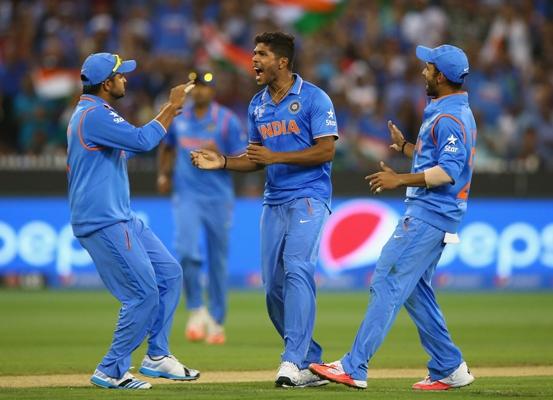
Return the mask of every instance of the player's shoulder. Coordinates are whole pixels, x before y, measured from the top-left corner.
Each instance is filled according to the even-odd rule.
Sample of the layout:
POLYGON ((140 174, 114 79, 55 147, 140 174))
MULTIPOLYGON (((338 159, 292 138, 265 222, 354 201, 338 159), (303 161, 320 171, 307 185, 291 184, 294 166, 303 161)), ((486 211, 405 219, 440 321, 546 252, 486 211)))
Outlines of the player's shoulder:
POLYGON ((311 82, 306 80, 302 80, 301 85, 300 91, 304 91, 310 93, 321 93, 325 95, 327 95, 325 91, 318 86, 311 82))
POLYGON ((330 97, 323 89, 312 83, 308 81, 303 80, 300 93, 312 100, 313 105, 322 102, 326 103, 331 101, 330 97))

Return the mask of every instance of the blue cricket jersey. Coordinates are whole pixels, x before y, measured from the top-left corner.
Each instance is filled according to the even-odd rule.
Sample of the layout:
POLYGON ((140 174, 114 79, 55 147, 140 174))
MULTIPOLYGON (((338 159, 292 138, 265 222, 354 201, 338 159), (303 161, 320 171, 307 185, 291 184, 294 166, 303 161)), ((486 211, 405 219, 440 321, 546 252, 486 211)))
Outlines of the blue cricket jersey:
POLYGON ((173 189, 181 195, 193 196, 203 198, 217 198, 223 200, 231 200, 234 195, 232 180, 229 172, 225 170, 205 171, 193 166, 190 159, 190 151, 215 145, 219 152, 226 155, 237 155, 245 152, 245 148, 247 144, 247 136, 237 116, 227 108, 212 102, 203 118, 198 119, 194 112, 192 103, 185 106, 182 113, 174 119, 164 140, 167 145, 176 149, 176 161, 173 176, 173 189))
POLYGON ((470 187, 477 132, 476 125, 472 112, 469 106, 467 93, 459 93, 446 96, 430 101, 424 111, 424 116, 415 147, 411 172, 420 173, 427 169, 438 165, 452 178, 453 182, 430 189, 423 187, 408 187, 406 191, 407 214, 418 218, 446 232, 455 233, 466 210, 468 195, 470 187))
POLYGON ((74 234, 78 237, 85 236, 97 230, 113 224, 131 219, 130 196, 127 168, 127 158, 134 153, 148 151, 155 147, 166 133, 164 128, 156 119, 141 127, 137 128, 126 121, 109 105, 102 98, 92 95, 82 95, 70 120, 67 131, 68 141, 67 168, 71 222, 74 234))
MULTIPOLYGON (((248 129, 249 139, 251 143, 261 144, 272 151, 281 152, 301 151, 314 145, 316 137, 333 136, 338 137, 338 130, 333 105, 328 95, 318 87, 304 80, 299 75, 294 74, 295 81, 287 96, 277 104, 273 102, 267 87, 255 95, 250 103, 248 110, 248 129)), ((264 197, 264 204, 272 205, 285 203, 294 199, 306 197, 311 197, 319 199, 329 206, 332 192, 331 175, 331 161, 315 166, 304 166, 288 164, 271 164, 266 167, 266 179, 264 197)))

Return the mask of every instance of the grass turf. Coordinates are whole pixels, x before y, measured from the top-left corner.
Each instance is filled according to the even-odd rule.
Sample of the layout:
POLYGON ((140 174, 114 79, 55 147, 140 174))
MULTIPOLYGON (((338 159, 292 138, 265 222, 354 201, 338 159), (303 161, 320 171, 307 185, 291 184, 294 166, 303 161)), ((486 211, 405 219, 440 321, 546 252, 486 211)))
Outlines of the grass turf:
MULTIPOLYGON (((118 303, 106 292, 41 291, 32 292, 1 290, 0 295, 0 352, 3 360, 0 364, 0 375, 90 373, 108 348, 117 317, 118 303)), ((553 293, 441 293, 438 298, 455 341, 472 367, 531 365, 553 365, 553 343, 550 336, 553 331, 553 293)), ((263 295, 258 292, 232 292, 230 299, 227 327, 228 343, 224 346, 185 343, 182 335, 186 314, 182 308, 176 315, 171 342, 173 353, 188 365, 206 371, 277 369, 282 344, 271 325, 265 312, 263 295)), ((442 398, 444 394, 414 393, 409 389, 413 379, 370 379, 368 391, 360 392, 333 384, 321 390, 289 391, 277 390, 269 383, 168 385, 156 385, 153 390, 142 393, 118 391, 101 391, 102 398, 111 399, 146 396, 150 399, 195 398, 227 399, 234 398, 325 398, 329 397, 412 398, 442 398)), ((349 348, 367 305, 367 293, 323 293, 319 295, 315 337, 325 348, 325 360, 331 361, 338 358, 349 348)), ((382 347, 371 362, 371 368, 424 368, 427 358, 420 346, 415 328, 403 310, 382 347)), ((446 393, 448 397, 465 398, 501 398, 510 397, 553 398, 553 378, 526 377, 522 378, 481 378, 471 387, 446 393)), ((101 395, 99 389, 91 388, 48 388, 0 389, 0 398, 94 398, 101 395)), ((144 346, 133 354, 133 365, 138 366, 144 353, 144 346)))
MULTIPOLYGON (((118 303, 106 292, 43 291, 39 292, 5 291, 0 291, 0 313, 2 320, 0 327, 0 353, 6 362, 0 363, 0 375, 60 374, 67 373, 90 373, 108 348, 117 317, 118 303)), ((460 294, 441 293, 439 299, 454 340, 462 349, 465 359, 473 366, 553 365, 553 343, 550 336, 553 331, 553 293, 524 294, 520 293, 460 294)), ((173 354, 195 368, 209 370, 256 370, 277 368, 282 343, 269 322, 264 306, 263 294, 256 292, 233 292, 230 296, 229 315, 227 325, 228 343, 224 346, 209 346, 184 342, 182 333, 186 317, 182 307, 176 315, 171 342, 173 354)), ((320 293, 315 336, 325 350, 324 360, 330 361, 339 358, 350 346, 367 304, 367 295, 363 293, 320 293)), ((427 357, 420 346, 415 328, 406 313, 402 311, 383 345, 371 362, 372 368, 424 368, 427 357)), ((133 358, 133 365, 139 365, 144 352, 143 348, 136 351, 133 358)))
POLYGON ((121 399, 175 400, 190 399, 250 399, 255 400, 264 399, 314 399, 318 400, 355 399, 387 400, 420 399, 428 400, 439 399, 529 399, 553 399, 553 387, 550 377, 525 377, 516 379, 510 378, 480 378, 471 386, 439 393, 423 392, 415 392, 409 388, 413 380, 403 379, 370 379, 368 388, 363 391, 333 384, 320 388, 290 389, 277 389, 270 383, 203 384, 159 385, 150 390, 140 391, 104 390, 92 387, 74 388, 45 388, 1 389, 0 399, 89 399, 102 398, 102 400, 121 399))

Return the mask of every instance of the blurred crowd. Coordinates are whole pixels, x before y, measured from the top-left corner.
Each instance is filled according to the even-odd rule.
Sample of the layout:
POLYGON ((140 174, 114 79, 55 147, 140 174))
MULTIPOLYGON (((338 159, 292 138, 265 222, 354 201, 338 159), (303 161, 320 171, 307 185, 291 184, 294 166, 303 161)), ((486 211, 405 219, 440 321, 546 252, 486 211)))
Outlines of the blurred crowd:
MULTIPOLYGON (((413 55, 416 44, 435 46, 446 42, 465 49, 471 63, 471 71, 465 83, 479 128, 476 168, 481 171, 524 171, 553 170, 553 2, 546 0, 509 1, 491 0, 404 0, 372 1, 358 0, 336 1, 331 15, 324 24, 306 29, 296 23, 306 10, 286 5, 287 1, 221 0, 159 0, 155 1, 109 0, 72 1, 64 0, 0 0, 0 154, 62 154, 65 150, 67 121, 80 94, 79 67, 89 53, 107 51, 138 60, 138 70, 128 75, 127 95, 115 105, 121 115, 134 124, 144 124, 154 116, 173 84, 187 80, 188 73, 199 66, 211 68, 217 77, 217 100, 231 108, 245 121, 247 106, 257 88, 252 74, 242 61, 252 53, 254 35, 263 31, 282 30, 295 34, 297 50, 296 69, 303 77, 326 90, 334 102, 340 130, 335 168, 342 170, 364 170, 378 159, 393 162, 396 156, 390 152, 386 121, 392 119, 411 141, 415 141, 426 100, 421 72, 424 65, 413 55)), ((321 3, 315 0, 301 3, 321 3)))

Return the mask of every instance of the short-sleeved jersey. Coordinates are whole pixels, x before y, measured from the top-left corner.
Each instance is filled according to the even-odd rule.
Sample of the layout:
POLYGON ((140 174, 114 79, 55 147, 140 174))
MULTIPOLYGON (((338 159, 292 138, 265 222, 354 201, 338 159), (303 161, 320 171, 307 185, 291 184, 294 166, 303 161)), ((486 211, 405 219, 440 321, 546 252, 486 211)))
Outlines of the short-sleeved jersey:
POLYGON ((411 172, 420 173, 427 169, 438 165, 452 178, 453 182, 433 188, 417 187, 408 187, 406 200, 407 206, 407 214, 421 219, 447 232, 454 233, 466 211, 468 195, 470 187, 477 132, 474 118, 468 102, 468 97, 466 93, 459 93, 442 97, 429 102, 424 111, 424 119, 420 129, 415 147, 411 172))
MULTIPOLYGON (((260 144, 275 152, 283 152, 300 151, 315 145, 315 139, 327 136, 338 137, 338 129, 333 105, 328 95, 318 87, 304 80, 299 75, 294 74, 295 82, 286 96, 277 105, 273 102, 267 87, 255 95, 250 103, 248 110, 248 127, 249 141, 256 144, 260 144)), ((326 162, 319 165, 309 167, 289 164, 271 164, 266 167, 266 180, 264 196, 264 204, 281 204, 297 198, 312 197, 319 199, 329 206, 332 192, 331 175, 332 162, 326 162)))
POLYGON ((101 98, 93 95, 82 95, 69 122, 67 131, 68 141, 67 170, 72 227, 76 237, 85 236, 97 230, 113 224, 131 219, 129 180, 127 172, 127 159, 129 154, 147 151, 155 147, 166 133, 164 128, 156 119, 141 127, 137 128, 129 123, 101 98))
POLYGON ((229 172, 225 170, 207 171, 199 169, 193 166, 190 159, 190 151, 214 146, 224 155, 236 155, 244 153, 247 143, 247 135, 236 115, 227 108, 212 101, 206 114, 201 118, 197 118, 194 112, 192 103, 185 106, 182 113, 174 119, 164 140, 167 145, 173 147, 176 152, 176 162, 173 175, 173 189, 182 196, 231 200, 234 194, 232 180, 229 172))

